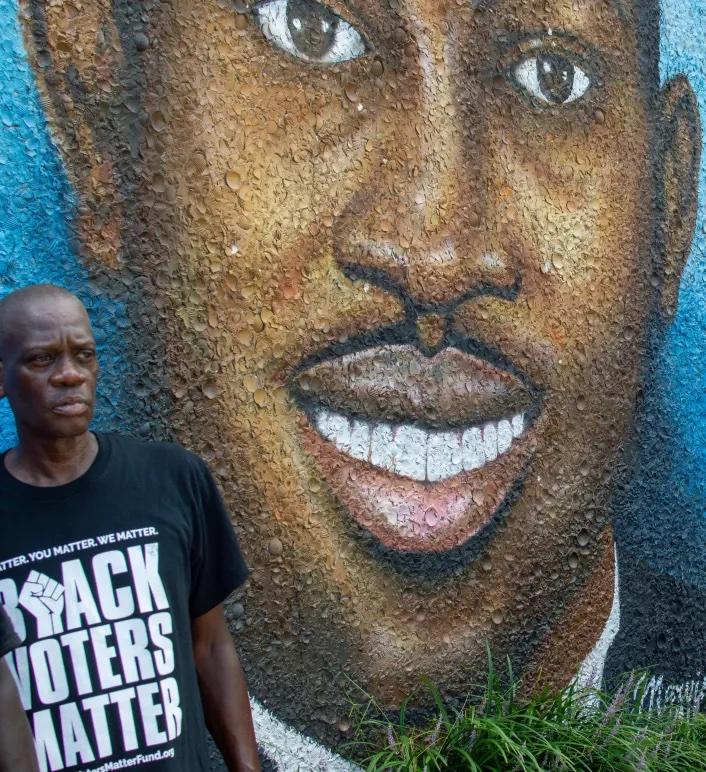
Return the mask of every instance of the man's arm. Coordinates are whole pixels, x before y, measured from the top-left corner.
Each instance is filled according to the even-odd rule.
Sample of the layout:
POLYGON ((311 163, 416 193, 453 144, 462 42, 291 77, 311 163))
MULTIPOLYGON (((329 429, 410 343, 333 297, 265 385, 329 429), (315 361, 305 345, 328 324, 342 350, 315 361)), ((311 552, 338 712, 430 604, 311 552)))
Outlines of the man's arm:
POLYGON ((0 659, 0 772, 38 772, 38 764, 30 728, 11 674, 4 660, 0 659))
POLYGON ((260 772, 257 748, 245 679, 235 647, 225 621, 223 606, 220 604, 210 611, 192 620, 192 636, 194 656, 207 725, 223 756, 229 772, 260 772))

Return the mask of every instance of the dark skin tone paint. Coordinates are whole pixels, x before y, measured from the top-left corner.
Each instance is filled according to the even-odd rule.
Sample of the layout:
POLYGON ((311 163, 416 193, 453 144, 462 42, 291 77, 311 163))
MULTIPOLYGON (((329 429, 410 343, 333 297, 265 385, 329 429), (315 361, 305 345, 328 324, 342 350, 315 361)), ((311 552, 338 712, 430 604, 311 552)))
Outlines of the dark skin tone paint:
MULTIPOLYGON (((99 371, 94 337, 87 313, 78 299, 63 293, 38 288, 20 296, 2 309, 2 327, 9 330, 0 341, 0 397, 8 397, 15 418, 19 444, 5 455, 5 466, 12 476, 27 484, 46 487, 67 484, 89 470, 98 452, 98 442, 89 429, 94 410, 97 379, 99 371)), ((224 619, 223 606, 219 604, 208 612, 192 620, 191 629, 195 667, 198 675, 206 721, 231 772, 255 772, 260 769, 244 674, 224 619)))
MULTIPOLYGON (((87 3, 79 26, 71 4, 32 3, 36 27, 26 26, 51 126, 82 204, 74 223, 88 266, 120 281, 122 264, 141 278, 125 293, 135 319, 152 319, 173 400, 162 416, 185 445, 212 455, 241 524, 241 538, 259 578, 244 592, 245 621, 238 641, 256 693, 280 718, 332 745, 343 736, 350 679, 388 707, 396 707, 426 677, 459 699, 486 673, 486 644, 530 683, 540 674, 557 685, 568 683, 599 636, 611 609, 615 574, 610 505, 613 474, 628 436, 653 312, 671 315, 693 229, 699 130, 695 96, 682 76, 662 87, 646 62, 638 10, 658 12, 657 2, 510 0, 482 3, 447 0, 302 0, 293 5, 305 30, 347 24, 333 65, 285 20, 285 3, 248 3, 251 13, 222 0, 174 0, 143 14, 140 4, 87 3), (305 363, 328 354, 341 342, 376 340, 385 328, 405 323, 426 351, 444 343, 444 332, 513 366, 542 392, 541 411, 517 454, 450 484, 421 484, 373 469, 316 434, 291 385, 305 363), (465 514, 498 522, 461 554, 423 552, 415 563, 407 559, 410 521, 451 536, 441 547, 469 536, 465 514), (427 493, 442 501, 429 521, 407 514, 427 493), (151 43, 138 53, 125 33, 131 18, 151 43), (517 484, 503 511, 496 506, 510 479, 517 484), (145 130, 135 134, 131 102, 138 105, 145 130), (383 553, 367 536, 367 522, 389 550, 383 553), (311 719, 327 708, 341 725, 311 719), (75 99, 76 75, 88 98, 75 99)), ((396 361, 396 383, 405 385, 405 369, 396 361)), ((150 339, 139 327, 134 336, 139 346, 150 339)), ((386 401, 400 404, 400 387, 386 401)), ((465 389, 463 378, 442 381, 465 389)))

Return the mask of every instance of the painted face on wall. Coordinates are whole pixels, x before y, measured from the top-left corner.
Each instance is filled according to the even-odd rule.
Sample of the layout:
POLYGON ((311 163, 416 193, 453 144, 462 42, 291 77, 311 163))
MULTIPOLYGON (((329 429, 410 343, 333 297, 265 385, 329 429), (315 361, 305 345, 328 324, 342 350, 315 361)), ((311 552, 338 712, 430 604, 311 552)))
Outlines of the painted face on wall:
POLYGON ((613 551, 608 508, 611 480, 629 432, 650 318, 671 311, 691 234, 697 149, 694 99, 683 79, 658 92, 654 52, 645 50, 633 8, 617 0, 463 3, 452 0, 265 1, 177 0, 149 8, 124 2, 115 18, 97 2, 77 26, 66 7, 47 9, 44 72, 69 167, 82 199, 76 223, 85 248, 128 279, 137 328, 158 330, 165 359, 147 364, 153 375, 164 367, 172 404, 169 421, 179 439, 204 455, 220 476, 254 574, 235 625, 253 693, 285 719, 332 743, 347 712, 347 678, 392 706, 425 675, 459 695, 484 671, 486 640, 498 657, 511 656, 518 671, 543 672, 555 681, 569 680, 600 634, 613 599, 613 551))

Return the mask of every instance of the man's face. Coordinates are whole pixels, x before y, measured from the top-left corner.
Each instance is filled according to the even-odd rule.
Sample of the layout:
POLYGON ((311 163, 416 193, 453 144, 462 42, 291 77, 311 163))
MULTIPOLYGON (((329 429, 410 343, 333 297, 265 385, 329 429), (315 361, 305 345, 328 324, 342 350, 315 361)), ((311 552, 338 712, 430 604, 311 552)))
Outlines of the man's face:
POLYGON ((448 0, 269 1, 241 15, 223 0, 176 0, 151 12, 140 104, 127 107, 147 115, 137 209, 127 219, 140 225, 140 235, 125 238, 152 283, 174 399, 174 423, 181 439, 204 454, 221 477, 253 571, 239 643, 254 693, 286 718, 330 739, 346 709, 342 673, 392 705, 424 676, 461 695, 485 668, 485 643, 527 669, 548 663, 559 680, 569 677, 593 645, 607 616, 612 592, 612 552, 606 509, 610 478, 631 420, 647 318, 651 310, 652 146, 635 22, 611 0, 471 3, 448 0))
POLYGON ((0 395, 8 398, 14 415, 20 437, 24 439, 58 439, 74 437, 86 433, 93 415, 98 368, 94 340, 87 314, 79 302, 69 297, 52 296, 44 298, 33 298, 13 308, 11 328, 5 335, 2 342, 0 380, 0 395))

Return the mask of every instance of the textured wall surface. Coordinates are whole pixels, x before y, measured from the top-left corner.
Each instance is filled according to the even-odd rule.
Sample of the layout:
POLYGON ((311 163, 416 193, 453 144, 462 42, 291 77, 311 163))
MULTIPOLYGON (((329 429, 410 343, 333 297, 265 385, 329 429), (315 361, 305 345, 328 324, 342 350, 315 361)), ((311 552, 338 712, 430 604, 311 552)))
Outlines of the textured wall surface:
MULTIPOLYGON (((647 698, 654 703, 703 693, 706 651, 706 479, 706 179, 698 114, 706 115, 705 2, 499 2, 399 0, 318 3, 313 0, 118 2, 72 0, 17 8, 15 0, 0 0, 0 287, 3 293, 30 282, 53 281, 78 292, 90 308, 101 349, 99 427, 179 440, 205 457, 219 478, 254 574, 230 614, 253 694, 259 734, 271 757, 287 770, 320 761, 330 770, 346 764, 327 754, 347 738, 351 680, 393 708, 426 675, 459 696, 485 668, 485 642, 529 676, 540 670, 555 683, 654 667, 647 698)), ((2 407, 0 437, 5 448, 15 441, 11 415, 2 407)))

